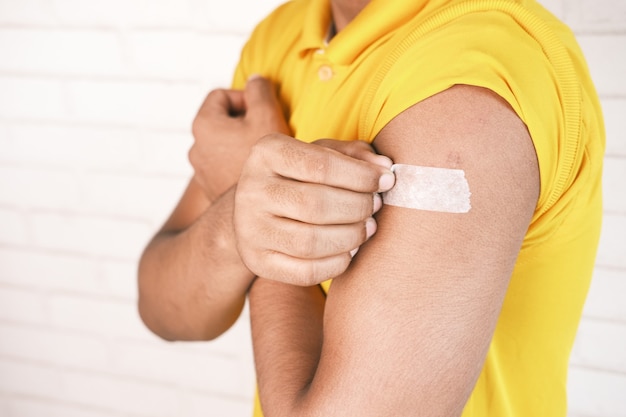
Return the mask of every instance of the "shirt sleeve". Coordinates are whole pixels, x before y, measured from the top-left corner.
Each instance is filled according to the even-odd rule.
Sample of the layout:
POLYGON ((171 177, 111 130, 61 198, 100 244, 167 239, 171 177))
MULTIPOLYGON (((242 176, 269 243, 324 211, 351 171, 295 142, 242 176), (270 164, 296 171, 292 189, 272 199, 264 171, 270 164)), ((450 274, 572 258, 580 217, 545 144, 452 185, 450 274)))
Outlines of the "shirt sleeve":
POLYGON ((456 84, 474 85, 492 90, 506 101, 526 125, 531 135, 538 159, 541 179, 541 192, 537 209, 537 215, 551 207, 572 179, 573 159, 579 157, 579 118, 566 126, 568 111, 572 114, 580 104, 575 85, 567 82, 568 78, 572 78, 574 69, 559 49, 565 47, 553 36, 542 34, 544 39, 538 38, 536 32, 547 29, 520 24, 520 20, 506 13, 494 10, 462 15, 419 37, 413 43, 406 43, 376 89, 372 100, 365 108, 361 130, 363 137, 373 140, 378 132, 397 115, 409 107, 456 84))

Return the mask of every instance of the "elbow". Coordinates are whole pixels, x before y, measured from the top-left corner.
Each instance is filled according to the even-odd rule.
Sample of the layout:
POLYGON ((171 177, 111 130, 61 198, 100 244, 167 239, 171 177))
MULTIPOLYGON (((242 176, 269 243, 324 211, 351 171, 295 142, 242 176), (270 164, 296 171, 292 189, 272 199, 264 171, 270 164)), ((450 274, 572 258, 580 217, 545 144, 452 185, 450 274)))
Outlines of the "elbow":
POLYGON ((227 329, 215 329, 210 326, 192 326, 185 318, 181 316, 180 308, 172 304, 171 300, 163 299, 157 295, 152 287, 144 281, 148 279, 140 273, 138 279, 139 284, 138 292, 137 309, 139 317, 148 330, 158 337, 165 341, 171 342, 178 341, 210 341, 215 339, 227 329))
POLYGON ((186 328, 180 325, 172 326, 171 321, 176 319, 162 317, 164 313, 156 310, 150 301, 140 295, 138 301, 137 306, 139 316, 143 323, 149 331, 161 339, 168 342, 185 341, 211 341, 215 339, 223 333, 223 331, 212 331, 209 329, 196 329, 186 328))
POLYGON ((162 318, 164 313, 161 310, 165 304, 161 300, 157 300, 157 293, 154 288, 155 284, 150 266, 150 255, 148 246, 142 255, 139 264, 137 274, 137 284, 138 290, 137 309, 139 317, 148 330, 160 338, 166 341, 174 341, 178 340, 172 332, 168 330, 162 318))
POLYGON ((193 296, 188 290, 179 288, 176 280, 172 279, 173 273, 164 271, 159 254, 149 245, 144 252, 139 263, 137 275, 138 294, 137 307, 139 317, 147 328, 158 337, 166 341, 207 341, 214 340, 229 328, 238 317, 245 300, 242 298, 240 305, 236 305, 231 311, 222 311, 216 308, 211 309, 193 302, 193 296))
POLYGON ((160 338, 165 341, 172 342, 178 340, 172 333, 163 328, 157 320, 155 320, 153 315, 148 307, 146 307, 146 302, 142 301, 142 297, 140 296, 137 304, 139 316, 143 323, 149 331, 160 338))

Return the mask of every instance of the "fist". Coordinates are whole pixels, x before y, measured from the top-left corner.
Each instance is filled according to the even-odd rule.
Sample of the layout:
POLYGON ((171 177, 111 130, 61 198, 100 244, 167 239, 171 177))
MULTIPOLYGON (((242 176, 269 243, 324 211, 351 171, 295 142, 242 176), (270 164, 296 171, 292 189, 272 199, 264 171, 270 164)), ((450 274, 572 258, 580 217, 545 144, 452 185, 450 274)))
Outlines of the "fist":
POLYGON ((246 266, 258 276, 292 284, 306 286, 314 285, 343 273, 350 263, 355 250, 376 232, 376 222, 372 216, 383 205, 378 193, 390 189, 395 182, 389 158, 378 155, 364 142, 345 142, 326 140, 308 144, 282 134, 270 134, 259 140, 253 147, 245 163, 236 189, 234 215, 234 225, 239 253, 246 266))
POLYGON ((249 79, 244 91, 230 90, 214 90, 206 98, 194 120, 192 128, 194 139, 194 143, 188 154, 190 162, 194 169, 194 178, 202 188, 211 202, 235 184, 240 175, 243 164, 247 158, 251 148, 259 138, 269 133, 277 132, 288 134, 289 129, 274 88, 268 80, 258 77, 249 79))

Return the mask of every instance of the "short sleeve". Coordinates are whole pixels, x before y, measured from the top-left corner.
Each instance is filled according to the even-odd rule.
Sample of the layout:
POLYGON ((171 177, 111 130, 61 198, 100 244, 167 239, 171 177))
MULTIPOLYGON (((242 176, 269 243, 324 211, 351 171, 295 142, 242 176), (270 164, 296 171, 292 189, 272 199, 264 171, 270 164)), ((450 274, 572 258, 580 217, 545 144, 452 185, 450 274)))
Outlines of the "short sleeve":
POLYGON ((474 85, 492 90, 507 102, 529 129, 538 158, 541 180, 541 192, 537 208, 538 215, 556 201, 565 188, 564 182, 571 180, 574 159, 579 145, 578 119, 574 126, 566 126, 565 106, 578 106, 575 88, 563 81, 563 71, 567 72, 567 58, 557 63, 545 49, 562 47, 554 37, 546 41, 538 38, 535 32, 545 28, 535 29, 521 22, 519 17, 499 10, 488 10, 465 14, 450 20, 404 44, 394 63, 387 69, 368 106, 364 108, 362 131, 366 137, 373 138, 394 117, 409 107, 456 84, 474 85))

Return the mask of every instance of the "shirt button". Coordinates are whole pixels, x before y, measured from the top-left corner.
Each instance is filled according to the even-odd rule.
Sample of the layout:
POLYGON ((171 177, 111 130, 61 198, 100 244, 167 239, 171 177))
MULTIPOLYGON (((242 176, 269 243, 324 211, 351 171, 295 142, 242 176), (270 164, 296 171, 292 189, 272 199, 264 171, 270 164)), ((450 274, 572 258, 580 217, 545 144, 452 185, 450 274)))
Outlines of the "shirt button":
POLYGON ((318 70, 318 76, 321 81, 328 81, 332 78, 334 74, 332 69, 330 66, 326 65, 322 65, 318 70))

